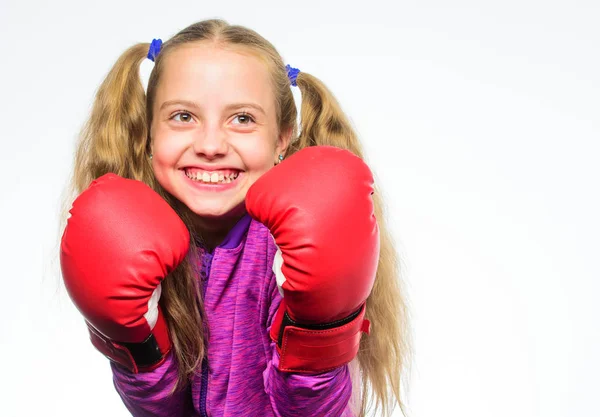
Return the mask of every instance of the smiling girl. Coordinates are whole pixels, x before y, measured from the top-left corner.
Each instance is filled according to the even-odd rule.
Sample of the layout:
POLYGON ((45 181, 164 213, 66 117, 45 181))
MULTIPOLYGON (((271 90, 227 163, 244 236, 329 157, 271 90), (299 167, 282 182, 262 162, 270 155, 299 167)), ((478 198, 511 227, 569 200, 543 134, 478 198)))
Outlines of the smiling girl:
POLYGON ((398 278, 397 256, 386 228, 381 202, 368 167, 363 161, 359 141, 332 94, 314 77, 286 66, 274 47, 254 31, 219 20, 208 20, 191 25, 166 42, 134 45, 121 56, 98 91, 93 110, 77 148, 73 179, 74 200, 61 243, 61 268, 68 293, 85 318, 93 345, 110 359, 116 390, 133 416, 360 416, 373 404, 388 416, 396 404, 406 411, 401 398, 401 379, 408 365, 410 350, 407 313, 398 278), (140 82, 139 65, 147 56, 155 61, 146 94, 140 82), (301 133, 296 123, 297 115, 291 88, 298 86, 302 94, 301 133))

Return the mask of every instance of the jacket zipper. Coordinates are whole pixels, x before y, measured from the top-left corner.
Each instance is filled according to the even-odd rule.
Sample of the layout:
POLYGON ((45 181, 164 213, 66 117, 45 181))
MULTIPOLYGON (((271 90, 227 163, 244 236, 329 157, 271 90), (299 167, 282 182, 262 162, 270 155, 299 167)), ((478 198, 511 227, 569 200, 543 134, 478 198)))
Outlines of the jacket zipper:
MULTIPOLYGON (((207 358, 205 357, 202 362, 200 400, 199 398, 200 404, 199 405, 201 417, 208 417, 206 406, 207 395, 208 377, 208 367, 207 358)), ((209 278, 213 256, 211 253, 205 252, 202 257, 202 265, 200 273, 203 286, 202 289, 202 294, 203 300, 205 299, 209 278)))
POLYGON ((200 397, 200 411, 201 417, 208 417, 206 409, 207 386, 208 380, 208 368, 207 363, 205 358, 202 362, 201 390, 200 397))

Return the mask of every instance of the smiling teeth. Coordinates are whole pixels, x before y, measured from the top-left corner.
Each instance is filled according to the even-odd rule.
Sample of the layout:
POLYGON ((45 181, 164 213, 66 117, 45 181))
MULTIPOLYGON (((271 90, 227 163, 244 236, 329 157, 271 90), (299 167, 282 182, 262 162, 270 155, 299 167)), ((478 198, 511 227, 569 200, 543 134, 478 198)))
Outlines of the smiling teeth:
POLYGON ((206 183, 230 183, 238 177, 239 173, 236 172, 225 175, 221 173, 217 173, 215 172, 211 173, 207 172, 191 172, 186 169, 185 173, 187 177, 195 181, 206 183))

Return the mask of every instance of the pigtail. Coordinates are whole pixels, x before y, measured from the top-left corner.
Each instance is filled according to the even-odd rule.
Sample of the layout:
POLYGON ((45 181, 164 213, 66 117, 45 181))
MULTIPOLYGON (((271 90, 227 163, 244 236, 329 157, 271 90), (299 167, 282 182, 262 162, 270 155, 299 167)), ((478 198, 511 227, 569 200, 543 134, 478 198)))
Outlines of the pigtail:
POLYGON ((360 143, 349 121, 341 109, 339 104, 333 95, 322 82, 315 77, 305 72, 300 72, 295 80, 302 94, 301 117, 301 132, 299 137, 291 146, 288 155, 307 146, 328 145, 350 150, 359 157, 363 157, 360 143))
POLYGON ((146 97, 139 77, 139 66, 146 57, 149 44, 141 43, 126 50, 119 58, 101 85, 96 95, 90 116, 81 133, 75 157, 74 176, 77 182, 74 186, 77 192, 82 192, 92 180, 110 172, 132 179, 142 180, 145 161, 145 151, 147 140, 146 97))
MULTIPOLYGON (((365 416, 373 406, 375 413, 381 407, 382 415, 390 416, 396 402, 400 407, 402 414, 407 415, 406 405, 401 399, 402 378, 410 366, 411 346, 411 337, 408 324, 408 309, 402 294, 398 256, 386 224, 383 201, 376 185, 373 197, 376 217, 380 228, 380 255, 375 283, 367 302, 366 316, 371 322, 371 332, 369 336, 363 335, 358 356, 358 366, 362 382, 361 393, 354 391, 353 400, 360 404, 360 415, 365 416)), ((300 71, 296 81, 302 95, 301 114, 301 132, 299 137, 290 147, 288 155, 308 146, 327 145, 347 149, 363 159, 363 154, 358 137, 334 96, 320 80, 309 74, 300 71)), ((357 365, 352 361, 351 368, 357 365)))
MULTIPOLYGON (((87 188, 93 180, 109 172, 128 178, 143 180, 142 170, 145 162, 139 149, 147 144, 145 96, 138 73, 139 64, 144 57, 149 44, 142 43, 129 48, 117 61, 97 91, 90 115, 80 132, 76 147, 73 166, 69 181, 63 190, 61 198, 57 247, 60 247, 60 237, 66 225, 70 209, 75 198, 87 188)), ((146 172, 151 174, 151 168, 146 161, 146 172)), ((153 176, 146 174, 146 179, 153 176)))

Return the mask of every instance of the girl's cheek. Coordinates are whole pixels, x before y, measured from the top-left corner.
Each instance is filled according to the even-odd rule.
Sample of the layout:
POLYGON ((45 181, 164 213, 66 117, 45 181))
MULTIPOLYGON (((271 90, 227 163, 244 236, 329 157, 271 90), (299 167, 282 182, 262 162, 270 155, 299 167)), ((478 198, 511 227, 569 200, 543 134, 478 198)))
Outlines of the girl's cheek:
POLYGON ((272 165, 274 161, 274 146, 271 140, 263 137, 258 137, 251 141, 238 141, 235 146, 240 154, 245 160, 247 167, 259 170, 265 169, 272 165))

